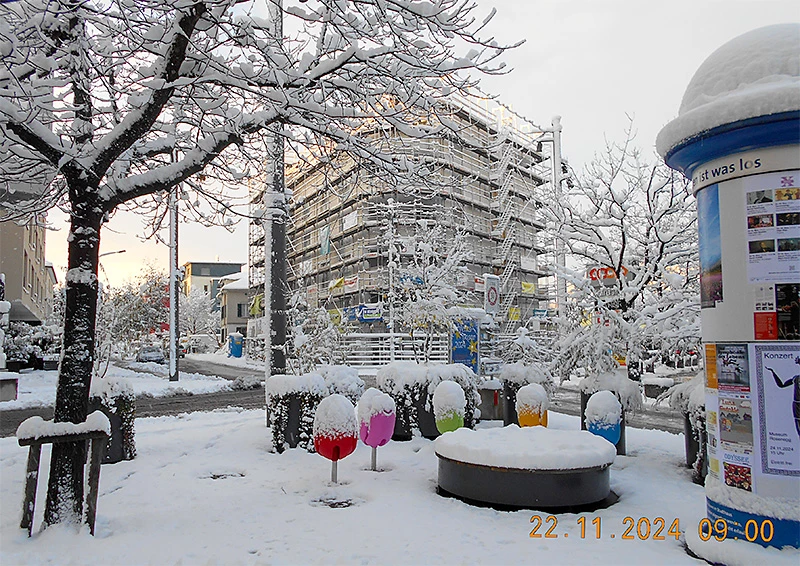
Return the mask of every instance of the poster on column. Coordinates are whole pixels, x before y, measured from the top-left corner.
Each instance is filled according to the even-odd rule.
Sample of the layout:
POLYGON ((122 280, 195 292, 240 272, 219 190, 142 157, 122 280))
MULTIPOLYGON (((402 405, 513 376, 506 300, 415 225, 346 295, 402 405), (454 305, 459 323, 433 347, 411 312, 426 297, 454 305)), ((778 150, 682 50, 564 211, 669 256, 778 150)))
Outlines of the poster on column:
POLYGON ((795 283, 800 277, 800 170, 746 177, 744 181, 746 218, 748 280, 751 284, 762 283, 795 283))
POLYGON ((754 377, 755 403, 757 407, 757 446, 760 456, 757 468, 759 474, 781 476, 800 476, 800 344, 773 343, 771 344, 750 344, 751 373, 754 377))
POLYGON ((753 441, 753 411, 750 384, 750 369, 748 361, 748 344, 716 344, 716 369, 718 388, 718 411, 717 415, 719 435, 719 453, 723 481, 727 485, 750 491, 752 487, 753 441))

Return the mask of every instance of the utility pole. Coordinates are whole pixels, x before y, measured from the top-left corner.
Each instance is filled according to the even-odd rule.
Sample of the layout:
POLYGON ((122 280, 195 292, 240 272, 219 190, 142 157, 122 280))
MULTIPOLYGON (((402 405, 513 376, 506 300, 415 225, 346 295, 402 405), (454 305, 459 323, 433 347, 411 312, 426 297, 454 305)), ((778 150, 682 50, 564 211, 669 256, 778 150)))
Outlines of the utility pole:
MULTIPOLYGON (((551 123, 552 127, 553 143, 553 176, 554 194, 557 202, 560 202, 562 198, 562 167, 561 144, 561 135, 562 129, 560 116, 554 116, 551 123)), ((559 318, 563 318, 566 314, 565 310, 566 292, 566 281, 563 274, 565 266, 565 244, 561 238, 556 238, 556 263, 559 269, 556 279, 557 285, 557 290, 556 295, 559 318)))
POLYGON ((179 381, 178 353, 179 331, 179 294, 178 243, 178 198, 179 184, 169 192, 170 230, 169 246, 170 250, 169 300, 170 305, 169 314, 169 342, 168 346, 169 368, 169 381, 179 381))

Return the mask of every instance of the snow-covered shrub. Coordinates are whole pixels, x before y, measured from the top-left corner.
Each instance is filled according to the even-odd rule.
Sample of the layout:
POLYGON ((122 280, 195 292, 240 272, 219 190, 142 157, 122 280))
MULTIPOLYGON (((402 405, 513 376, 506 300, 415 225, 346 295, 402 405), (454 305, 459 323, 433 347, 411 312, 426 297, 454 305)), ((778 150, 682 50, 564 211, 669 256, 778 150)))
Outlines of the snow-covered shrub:
POLYGON ((397 418, 401 425, 407 426, 411 431, 420 429, 420 409, 433 413, 432 397, 437 385, 443 381, 453 381, 459 384, 465 392, 466 405, 464 417, 464 426, 473 428, 479 414, 478 407, 481 399, 477 388, 479 379, 470 368, 461 364, 417 364, 413 362, 394 362, 379 369, 376 375, 378 388, 393 397, 397 407, 397 418))
POLYGON ((261 386, 262 378, 260 377, 248 375, 241 375, 231 382, 230 389, 234 391, 242 391, 256 389, 261 386))
POLYGON ((703 478, 706 463, 705 428, 706 424, 705 413, 705 373, 701 371, 690 380, 676 385, 663 394, 659 400, 665 397, 669 399, 669 404, 671 408, 678 410, 688 418, 691 429, 692 437, 699 447, 696 457, 692 465, 694 480, 699 483, 703 478))
POLYGON ((641 409, 643 406, 642 396, 637 383, 629 379, 625 369, 617 369, 617 370, 601 373, 597 373, 583 379, 579 384, 580 391, 586 395, 589 396, 599 391, 610 391, 615 394, 626 412, 634 412, 641 409))
POLYGON ((592 394, 587 403, 585 413, 587 426, 598 428, 610 428, 620 424, 622 416, 622 406, 615 394, 607 390, 603 390, 592 394))
POLYGON ((365 388, 365 384, 358 374, 358 370, 349 366, 341 365, 322 365, 317 368, 317 372, 322 376, 331 394, 340 394, 345 396, 355 405, 361 397, 365 388))
POLYGON ((292 398, 296 398, 299 403, 299 428, 297 445, 313 453, 313 425, 317 407, 321 400, 328 395, 328 390, 321 375, 314 373, 299 376, 293 375, 273 375, 266 382, 266 393, 267 403, 272 416, 273 447, 278 453, 282 453, 286 448, 290 409, 292 398))
MULTIPOLYGON (((135 394, 133 388, 125 380, 108 377, 99 377, 95 375, 92 380, 90 390, 90 405, 97 402, 101 411, 107 415, 112 423, 114 422, 109 415, 116 415, 120 420, 120 429, 122 444, 123 460, 133 460, 136 456, 135 437, 135 394)), ((113 427, 108 442, 109 450, 115 432, 113 427)))

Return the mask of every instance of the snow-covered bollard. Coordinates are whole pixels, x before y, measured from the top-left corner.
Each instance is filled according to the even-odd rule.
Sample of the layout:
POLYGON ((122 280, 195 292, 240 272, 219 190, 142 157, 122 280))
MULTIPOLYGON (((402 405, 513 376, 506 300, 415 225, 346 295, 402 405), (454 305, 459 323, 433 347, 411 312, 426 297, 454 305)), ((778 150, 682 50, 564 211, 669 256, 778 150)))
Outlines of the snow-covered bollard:
POLYGON ((516 395, 520 388, 532 383, 539 384, 552 394, 555 390, 555 384, 549 372, 542 364, 536 363, 525 364, 520 362, 503 365, 499 378, 503 385, 505 403, 503 419, 505 426, 512 424, 520 425, 516 411, 516 395))
POLYGON ((342 459, 349 455, 355 450, 358 438, 358 426, 355 413, 355 407, 347 398, 339 394, 333 394, 321 401, 317 408, 313 426, 314 447, 319 454, 332 461, 331 482, 337 483, 337 470, 338 460, 342 459))
POLYGON ((593 394, 587 402, 585 414, 587 430, 596 435, 604 438, 615 445, 619 442, 621 433, 622 407, 615 394, 609 391, 600 391, 593 394))
POLYGON ((547 427, 548 417, 549 398, 547 392, 544 387, 537 383, 531 383, 520 388, 517 393, 515 405, 518 417, 519 427, 536 426, 542 426, 547 427))
POLYGON ((464 416, 466 404, 466 398, 463 389, 459 384, 452 381, 442 381, 435 389, 433 397, 433 404, 435 421, 437 429, 441 434, 447 432, 456 430, 464 426, 464 416))
POLYGON ((396 405, 392 397, 374 388, 369 388, 362 395, 357 406, 357 412, 359 424, 359 435, 364 444, 372 448, 371 471, 377 471, 377 448, 386 444, 392 437, 394 430, 396 418, 396 405))

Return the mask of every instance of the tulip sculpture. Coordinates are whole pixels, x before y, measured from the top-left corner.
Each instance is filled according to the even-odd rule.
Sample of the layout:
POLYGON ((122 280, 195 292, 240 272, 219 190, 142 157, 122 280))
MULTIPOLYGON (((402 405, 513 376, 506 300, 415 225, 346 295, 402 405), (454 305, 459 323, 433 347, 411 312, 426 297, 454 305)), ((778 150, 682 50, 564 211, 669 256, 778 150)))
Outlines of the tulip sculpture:
POLYGON ((549 400, 547 393, 543 386, 537 383, 531 383, 520 388, 517 393, 515 406, 520 427, 535 426, 540 426, 547 427, 549 400))
POLYGON ((453 381, 442 381, 435 389, 433 397, 433 404, 435 421, 437 429, 441 434, 447 432, 456 430, 464 426, 464 417, 466 404, 466 400, 464 392, 461 386, 457 383, 453 381))
POLYGON ((358 437, 358 427, 353 404, 344 395, 334 394, 323 399, 319 404, 316 411, 313 427, 314 447, 319 454, 332 461, 331 481, 337 484, 338 461, 351 454, 356 448, 358 437))
POLYGON ((594 434, 602 437, 615 445, 619 442, 621 433, 622 407, 616 395, 610 391, 598 391, 591 396, 586 405, 585 413, 587 430, 594 434))
POLYGON ((369 388, 363 394, 358 402, 357 411, 359 426, 359 435, 364 444, 372 448, 371 465, 371 471, 377 471, 377 448, 386 444, 392 438, 396 419, 396 406, 394 400, 388 395, 375 388, 369 388))

